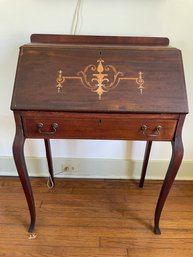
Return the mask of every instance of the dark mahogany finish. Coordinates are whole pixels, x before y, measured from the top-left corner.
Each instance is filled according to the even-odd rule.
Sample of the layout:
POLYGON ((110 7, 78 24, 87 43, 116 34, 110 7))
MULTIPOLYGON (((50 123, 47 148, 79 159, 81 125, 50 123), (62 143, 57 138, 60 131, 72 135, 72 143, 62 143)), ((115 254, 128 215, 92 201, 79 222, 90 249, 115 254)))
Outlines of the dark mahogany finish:
POLYGON ((14 112, 16 125, 16 133, 13 145, 13 154, 19 175, 29 207, 31 218, 29 232, 33 232, 35 225, 35 204, 26 166, 23 150, 25 138, 42 138, 45 142, 46 154, 50 176, 49 187, 54 187, 54 177, 52 159, 49 139, 65 138, 74 139, 96 139, 143 140, 147 142, 141 178, 139 186, 143 187, 152 141, 170 141, 172 145, 172 157, 156 207, 154 233, 160 234, 159 221, 163 207, 182 160, 183 154, 183 148, 181 133, 185 116, 188 112, 188 107, 181 54, 180 50, 168 46, 169 42, 168 38, 120 37, 56 35, 46 35, 32 34, 31 43, 21 47, 18 63, 12 100, 11 108, 14 112))
POLYGON ((76 35, 60 35, 54 34, 56 35, 50 34, 32 34, 31 37, 31 42, 34 43, 41 43, 64 44, 68 43, 76 44, 74 43, 81 44, 103 44, 101 45, 108 44, 130 45, 151 46, 168 46, 169 44, 169 40, 168 38, 158 37, 127 37, 107 36, 90 36, 80 35, 82 36, 76 35))
POLYGON ((146 146, 144 158, 142 169, 141 176, 139 184, 139 187, 143 187, 146 174, 148 163, 149 158, 151 150, 152 145, 152 141, 147 141, 146 146))

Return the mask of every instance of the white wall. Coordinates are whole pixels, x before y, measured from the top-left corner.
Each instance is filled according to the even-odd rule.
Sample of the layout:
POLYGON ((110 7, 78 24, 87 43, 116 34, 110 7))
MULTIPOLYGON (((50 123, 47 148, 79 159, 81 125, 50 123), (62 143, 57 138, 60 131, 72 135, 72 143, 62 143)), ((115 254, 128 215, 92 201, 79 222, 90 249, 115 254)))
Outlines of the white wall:
MULTIPOLYGON (((185 149, 184 160, 193 160, 193 138, 192 134, 193 128, 192 116, 193 104, 193 94, 191 89, 193 82, 193 14, 193 0, 187 0, 96 0, 83 0, 80 10, 80 16, 76 34, 116 35, 131 36, 165 36, 170 38, 170 44, 181 49, 183 54, 185 74, 186 79, 190 113, 187 117, 183 132, 183 137, 185 149)), ((10 105, 19 46, 25 43, 29 42, 29 38, 32 33, 55 33, 68 34, 72 33, 72 23, 77 1, 73 0, 7 0, 0 0, 0 90, 1 94, 0 103, 0 157, 5 156, 11 156, 12 152, 11 148, 15 130, 12 113, 10 110, 10 105)), ((144 142, 102 141, 82 141, 58 140, 53 142, 53 155, 58 157, 63 156, 69 158, 97 158, 142 159, 144 148, 144 142)), ((169 143, 155 143, 153 149, 151 158, 156 160, 165 159, 169 159, 171 151, 169 143)), ((27 156, 45 156, 42 140, 27 140, 25 150, 27 156)))

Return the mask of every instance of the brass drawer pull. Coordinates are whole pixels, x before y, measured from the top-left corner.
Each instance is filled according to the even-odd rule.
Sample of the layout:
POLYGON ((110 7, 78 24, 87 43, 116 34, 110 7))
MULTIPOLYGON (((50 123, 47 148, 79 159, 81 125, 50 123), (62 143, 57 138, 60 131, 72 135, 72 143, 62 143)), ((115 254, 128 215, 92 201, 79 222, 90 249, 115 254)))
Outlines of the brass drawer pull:
POLYGON ((52 130, 50 131, 43 131, 42 129, 44 125, 42 124, 44 123, 39 123, 37 124, 38 132, 41 134, 52 135, 56 133, 58 126, 58 124, 57 123, 53 123, 51 126, 52 130))
POLYGON ((162 128, 162 126, 158 125, 155 129, 155 133, 151 134, 153 133, 146 133, 147 129, 148 131, 148 126, 146 125, 142 125, 141 128, 142 133, 143 131, 143 135, 153 137, 159 136, 160 134, 160 132, 162 128))

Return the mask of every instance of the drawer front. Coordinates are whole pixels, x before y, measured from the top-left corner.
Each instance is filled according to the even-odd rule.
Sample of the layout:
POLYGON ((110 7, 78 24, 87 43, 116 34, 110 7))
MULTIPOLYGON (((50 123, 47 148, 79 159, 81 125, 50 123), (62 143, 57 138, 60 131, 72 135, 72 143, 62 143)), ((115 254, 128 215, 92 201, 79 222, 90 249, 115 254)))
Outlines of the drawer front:
POLYGON ((84 118, 55 116, 53 117, 23 117, 23 122, 25 137, 30 138, 55 138, 78 139, 111 139, 134 140, 146 140, 155 141, 163 140, 168 141, 173 139, 176 127, 177 121, 172 119, 152 119, 140 118, 140 119, 119 117, 111 118, 107 118, 102 116, 97 117, 82 117, 84 118))

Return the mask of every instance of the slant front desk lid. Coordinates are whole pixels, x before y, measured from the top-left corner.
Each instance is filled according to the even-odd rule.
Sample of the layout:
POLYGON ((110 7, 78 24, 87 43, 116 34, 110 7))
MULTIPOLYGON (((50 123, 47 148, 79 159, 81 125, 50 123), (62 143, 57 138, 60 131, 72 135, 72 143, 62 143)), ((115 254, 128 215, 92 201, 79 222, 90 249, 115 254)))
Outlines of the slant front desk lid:
POLYGON ((28 110, 88 112, 140 112, 153 113, 157 112, 164 113, 187 113, 188 111, 182 59, 180 50, 168 46, 164 43, 158 43, 159 39, 152 41, 151 38, 138 38, 116 37, 68 36, 53 36, 48 37, 40 36, 40 40, 32 40, 32 43, 22 46, 20 50, 11 108, 13 110, 28 110))

